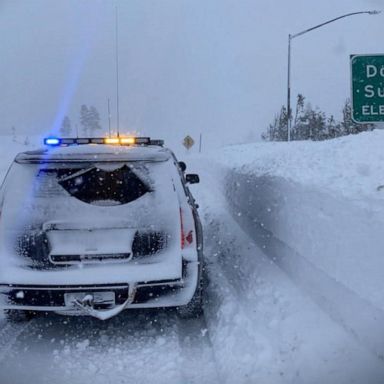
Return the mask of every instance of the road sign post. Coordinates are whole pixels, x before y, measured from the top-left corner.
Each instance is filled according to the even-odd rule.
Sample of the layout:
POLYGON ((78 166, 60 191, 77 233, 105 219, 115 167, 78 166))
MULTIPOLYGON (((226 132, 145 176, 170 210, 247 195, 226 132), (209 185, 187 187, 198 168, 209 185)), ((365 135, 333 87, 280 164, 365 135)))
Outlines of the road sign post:
POLYGON ((384 54, 377 54, 375 55, 351 55, 351 81, 352 103, 352 117, 355 122, 360 123, 384 122, 384 54))

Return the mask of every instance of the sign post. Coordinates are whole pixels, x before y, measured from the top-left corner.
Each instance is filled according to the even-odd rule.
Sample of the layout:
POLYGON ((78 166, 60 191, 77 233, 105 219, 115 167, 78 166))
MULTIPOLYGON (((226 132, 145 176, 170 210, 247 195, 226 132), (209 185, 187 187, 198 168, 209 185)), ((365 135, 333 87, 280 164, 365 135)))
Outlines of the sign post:
POLYGON ((351 65, 351 80, 352 102, 352 117, 355 122, 360 123, 384 122, 384 54, 378 54, 376 55, 351 55, 350 61, 351 65))

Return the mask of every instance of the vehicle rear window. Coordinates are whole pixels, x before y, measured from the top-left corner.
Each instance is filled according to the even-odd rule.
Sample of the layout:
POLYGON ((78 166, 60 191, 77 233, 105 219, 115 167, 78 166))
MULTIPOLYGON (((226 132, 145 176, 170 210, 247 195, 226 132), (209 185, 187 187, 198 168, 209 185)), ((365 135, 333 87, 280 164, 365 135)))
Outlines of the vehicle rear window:
POLYGON ((135 200, 147 193, 151 191, 150 186, 140 178, 130 166, 123 164, 123 165, 109 169, 102 168, 94 165, 88 165, 82 168, 76 167, 61 168, 55 169, 50 168, 44 169, 40 169, 37 176, 40 181, 40 186, 44 186, 44 193, 56 190, 58 185, 73 197, 85 203, 102 206, 109 206, 126 204, 135 200))

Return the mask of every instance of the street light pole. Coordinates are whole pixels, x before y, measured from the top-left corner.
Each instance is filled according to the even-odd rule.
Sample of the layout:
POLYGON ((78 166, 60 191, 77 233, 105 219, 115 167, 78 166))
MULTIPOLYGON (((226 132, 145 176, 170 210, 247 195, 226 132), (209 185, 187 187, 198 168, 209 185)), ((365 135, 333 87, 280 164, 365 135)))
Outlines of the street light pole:
POLYGON ((287 86, 287 141, 290 141, 291 125, 291 107, 290 103, 291 97, 291 84, 290 86, 291 80, 291 44, 292 36, 290 33, 288 36, 288 65, 287 86))
POLYGON ((288 34, 288 63, 287 86, 287 138, 290 142, 292 117, 291 108, 291 41, 295 38, 314 30, 343 18, 355 15, 363 14, 376 15, 382 12, 377 10, 373 10, 371 11, 364 11, 356 12, 345 14, 322 23, 302 31, 295 34, 288 34))

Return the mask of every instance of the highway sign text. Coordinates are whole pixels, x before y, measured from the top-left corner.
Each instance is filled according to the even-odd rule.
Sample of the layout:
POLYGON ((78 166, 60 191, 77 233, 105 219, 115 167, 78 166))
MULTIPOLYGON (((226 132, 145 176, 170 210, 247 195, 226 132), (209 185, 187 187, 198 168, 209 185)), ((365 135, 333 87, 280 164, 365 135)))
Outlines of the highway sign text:
POLYGON ((352 105, 352 114, 353 120, 359 123, 379 122, 384 120, 384 55, 351 55, 352 105))

